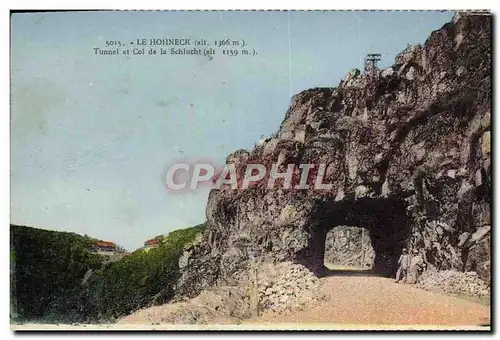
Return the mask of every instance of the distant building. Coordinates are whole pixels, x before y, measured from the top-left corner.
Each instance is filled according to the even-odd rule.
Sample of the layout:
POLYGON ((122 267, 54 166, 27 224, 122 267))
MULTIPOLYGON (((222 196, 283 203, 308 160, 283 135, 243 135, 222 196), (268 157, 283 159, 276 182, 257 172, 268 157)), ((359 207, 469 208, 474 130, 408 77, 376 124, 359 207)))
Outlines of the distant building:
POLYGON ((106 241, 98 241, 94 242, 93 247, 92 247, 95 252, 103 254, 113 254, 117 252, 117 246, 115 243, 106 241))
POLYGON ((144 242, 144 246, 143 249, 151 249, 157 247, 159 244, 159 239, 155 238, 154 239, 150 239, 144 242))

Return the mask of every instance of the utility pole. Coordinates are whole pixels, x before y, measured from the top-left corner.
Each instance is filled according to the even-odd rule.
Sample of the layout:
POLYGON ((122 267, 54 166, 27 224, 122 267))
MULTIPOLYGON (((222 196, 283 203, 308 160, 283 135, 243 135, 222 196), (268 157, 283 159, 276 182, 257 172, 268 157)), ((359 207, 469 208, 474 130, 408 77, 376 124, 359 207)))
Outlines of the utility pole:
POLYGON ((377 53, 370 53, 365 57, 364 68, 365 73, 368 74, 373 75, 376 70, 378 70, 378 66, 377 64, 381 59, 381 54, 377 53))

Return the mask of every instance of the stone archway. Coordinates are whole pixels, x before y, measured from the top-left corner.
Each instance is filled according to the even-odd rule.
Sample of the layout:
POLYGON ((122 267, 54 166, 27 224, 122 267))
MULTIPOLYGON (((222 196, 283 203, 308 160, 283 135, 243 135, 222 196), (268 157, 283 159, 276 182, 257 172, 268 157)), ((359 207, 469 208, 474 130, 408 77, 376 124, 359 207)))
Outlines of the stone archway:
POLYGON ((326 273, 328 269, 324 266, 325 244, 327 233, 336 226, 354 226, 366 228, 369 232, 372 246, 375 253, 374 265, 372 269, 374 273, 384 276, 393 276, 397 269, 397 260, 401 252, 402 248, 406 246, 410 235, 410 224, 406 214, 406 205, 404 201, 385 198, 362 198, 357 200, 333 201, 320 201, 316 203, 310 219, 308 247, 298 254, 298 261, 306 266, 320 276, 326 273))

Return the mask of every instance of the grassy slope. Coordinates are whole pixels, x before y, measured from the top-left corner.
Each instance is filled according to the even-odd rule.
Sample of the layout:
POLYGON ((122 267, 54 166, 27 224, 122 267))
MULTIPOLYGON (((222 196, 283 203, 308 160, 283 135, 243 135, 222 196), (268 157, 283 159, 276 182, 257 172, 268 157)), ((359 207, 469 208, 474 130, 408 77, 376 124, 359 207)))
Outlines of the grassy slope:
POLYGON ((179 276, 178 260, 186 243, 191 241, 197 233, 203 231, 204 223, 195 227, 173 231, 163 238, 159 246, 147 252, 139 250, 114 262, 108 262, 106 258, 88 251, 94 239, 72 233, 51 231, 21 226, 11 225, 11 277, 13 290, 11 294, 13 303, 17 302, 17 310, 21 319, 44 319, 48 321, 106 321, 127 314, 136 309, 155 303, 167 302, 173 295, 173 286, 179 276), (90 268, 94 272, 85 286, 81 285, 83 277, 90 268))
POLYGON ((127 314, 139 308, 155 303, 164 303, 173 297, 173 286, 179 277, 178 261, 185 244, 193 240, 196 234, 204 230, 204 223, 195 227, 173 231, 163 238, 159 246, 148 251, 138 250, 116 262, 111 263, 94 275, 89 283, 86 299, 87 314, 99 320, 110 320, 127 314))
POLYGON ((11 295, 17 302, 19 316, 27 318, 39 318, 47 315, 55 302, 61 298, 71 293, 79 284, 86 272, 90 269, 96 269, 101 267, 101 257, 89 251, 93 239, 72 233, 52 231, 14 225, 10 225, 11 247, 11 277, 13 289, 11 295))

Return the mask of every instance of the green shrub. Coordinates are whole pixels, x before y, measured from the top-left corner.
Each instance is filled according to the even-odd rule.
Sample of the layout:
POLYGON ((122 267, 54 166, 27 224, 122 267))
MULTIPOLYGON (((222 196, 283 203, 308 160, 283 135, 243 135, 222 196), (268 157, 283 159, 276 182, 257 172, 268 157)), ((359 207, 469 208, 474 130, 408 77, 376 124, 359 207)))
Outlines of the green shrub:
POLYGON ((148 305, 164 303, 173 297, 173 287, 180 275, 178 261, 185 244, 192 241, 197 233, 203 231, 204 223, 195 227, 173 231, 163 238, 158 246, 148 251, 138 250, 116 262, 111 263, 94 275, 89 282, 86 306, 86 313, 92 319, 111 320, 148 305))
POLYGON ((23 318, 41 318, 48 314, 50 306, 59 298, 68 296, 80 283, 80 281, 89 269, 97 269, 101 267, 102 259, 99 255, 92 253, 90 249, 93 239, 72 233, 52 231, 14 225, 10 225, 11 249, 11 268, 14 291, 12 295, 16 300, 19 316, 23 318))

